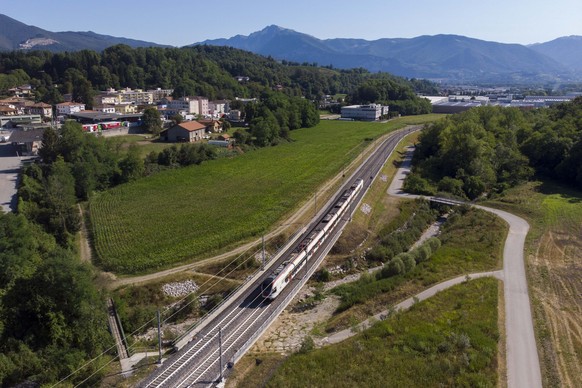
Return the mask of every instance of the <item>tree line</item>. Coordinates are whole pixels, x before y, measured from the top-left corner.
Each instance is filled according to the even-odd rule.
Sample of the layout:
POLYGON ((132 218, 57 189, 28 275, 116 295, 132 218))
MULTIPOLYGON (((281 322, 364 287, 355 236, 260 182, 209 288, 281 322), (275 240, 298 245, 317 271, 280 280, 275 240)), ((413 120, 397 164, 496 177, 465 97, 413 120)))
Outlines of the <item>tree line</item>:
POLYGON ((405 182, 405 190, 422 194, 449 193, 464 199, 474 199, 489 193, 498 193, 534 177, 555 179, 575 188, 582 189, 582 103, 582 98, 578 97, 573 101, 556 105, 546 109, 538 109, 526 112, 513 108, 485 107, 475 108, 463 113, 442 119, 425 127, 420 136, 413 159, 413 171, 405 182))
POLYGON ((88 50, 74 52, 54 53, 42 51, 13 51, 0 54, 0 91, 28 82, 35 87, 35 100, 53 104, 63 101, 62 95, 70 93, 75 101, 84 103, 91 109, 95 91, 111 88, 120 89, 126 87, 134 89, 174 88, 174 97, 201 95, 213 99, 226 99, 259 97, 266 90, 282 87, 285 95, 319 101, 327 94, 345 93, 354 96, 353 103, 357 103, 360 93, 357 89, 365 82, 371 83, 384 95, 391 95, 390 101, 410 101, 420 103, 414 92, 432 94, 437 92, 436 84, 427 81, 414 79, 410 80, 385 73, 371 73, 364 69, 343 70, 287 63, 283 63, 245 51, 227 47, 201 46, 185 48, 132 48, 126 45, 115 45, 99 53, 88 50), (248 82, 237 82, 236 76, 250 77, 248 82))

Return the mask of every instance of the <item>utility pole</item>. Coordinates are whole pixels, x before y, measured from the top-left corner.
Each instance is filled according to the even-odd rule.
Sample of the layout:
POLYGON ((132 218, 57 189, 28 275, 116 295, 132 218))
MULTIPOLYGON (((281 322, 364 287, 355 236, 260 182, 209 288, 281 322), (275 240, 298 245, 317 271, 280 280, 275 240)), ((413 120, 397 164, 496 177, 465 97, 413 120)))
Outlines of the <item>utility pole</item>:
POLYGON ((261 270, 264 270, 266 266, 266 261, 265 246, 265 242, 264 235, 262 235, 262 265, 261 270))
POLYGON ((160 311, 158 308, 157 312, 158 332, 158 343, 159 353, 158 364, 161 364, 162 362, 162 349, 161 330, 161 326, 160 311))
POLYGON ((315 203, 315 217, 317 214, 317 192, 315 192, 314 205, 315 203))

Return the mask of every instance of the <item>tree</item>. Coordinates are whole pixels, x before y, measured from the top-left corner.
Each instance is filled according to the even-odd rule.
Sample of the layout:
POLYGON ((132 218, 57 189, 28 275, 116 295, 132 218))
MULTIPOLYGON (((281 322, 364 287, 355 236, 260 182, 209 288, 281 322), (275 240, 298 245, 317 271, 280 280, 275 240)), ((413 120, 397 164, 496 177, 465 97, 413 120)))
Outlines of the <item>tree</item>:
POLYGON ((146 130, 150 133, 156 136, 161 132, 162 128, 162 124, 160 112, 154 108, 145 108, 143 115, 143 124, 146 130))
POLYGON ((140 147, 136 144, 131 144, 125 157, 119 161, 120 177, 120 183, 124 183, 132 181, 137 179, 143 176, 145 168, 144 165, 144 161, 141 156, 141 152, 140 147))
POLYGON ((55 130, 51 126, 44 131, 42 141, 42 146, 39 150, 38 153, 40 157, 43 162, 48 164, 53 163, 56 159, 59 151, 58 148, 58 136, 55 130))
POLYGON ((59 243, 64 246, 68 245, 70 237, 80 229, 80 217, 76 206, 75 181, 70 169, 61 157, 58 157, 56 162, 51 165, 51 174, 46 178, 45 185, 45 197, 43 207, 46 209, 44 222, 41 222, 47 229, 50 233, 54 235, 59 243))
POLYGON ((34 234, 24 216, 11 213, 4 214, 0 212, 0 294, 11 287, 19 278, 29 278, 34 272, 40 261, 40 257, 37 251, 38 247, 34 234))
POLYGON ((177 125, 183 122, 184 118, 178 113, 176 114, 171 116, 171 118, 170 118, 175 125, 177 125))

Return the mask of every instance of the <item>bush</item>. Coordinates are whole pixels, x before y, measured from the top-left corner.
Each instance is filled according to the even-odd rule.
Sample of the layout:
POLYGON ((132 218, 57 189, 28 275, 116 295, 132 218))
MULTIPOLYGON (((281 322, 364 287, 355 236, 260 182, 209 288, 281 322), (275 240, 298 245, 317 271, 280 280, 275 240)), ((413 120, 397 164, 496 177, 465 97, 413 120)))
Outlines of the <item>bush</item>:
POLYGON ((381 245, 377 245, 370 250, 366 255, 366 259, 370 261, 383 262, 389 261, 393 257, 393 253, 391 248, 387 246, 381 245))
POLYGON ((428 260, 432 254, 432 252, 431 248, 428 243, 424 243, 423 245, 417 248, 414 252, 416 263, 419 263, 428 260))
POLYGON ((406 192, 423 195, 434 195, 435 191, 428 181, 420 176, 421 175, 414 173, 409 174, 404 183, 403 189, 406 192))
POLYGON ((384 278, 397 275, 404 273, 405 269, 405 266, 403 262, 399 257, 394 257, 390 262, 386 263, 382 269, 381 273, 381 277, 384 278))
POLYGON ((430 246, 431 254, 435 252, 440 248, 441 244, 441 243, 440 239, 436 237, 431 237, 433 238, 428 239, 425 244, 425 246, 426 244, 429 248, 430 246))
POLYGON ((322 268, 322 269, 316 272, 316 274, 315 278, 320 282, 329 282, 331 279, 331 275, 329 271, 325 268, 322 268))
POLYGON ((304 339, 298 352, 301 354, 304 354, 309 352, 315 348, 315 343, 312 337, 307 335, 304 339))
POLYGON ((402 261, 404 265, 404 273, 409 272, 416 266, 416 261, 414 255, 410 253, 403 253, 398 256, 402 261))

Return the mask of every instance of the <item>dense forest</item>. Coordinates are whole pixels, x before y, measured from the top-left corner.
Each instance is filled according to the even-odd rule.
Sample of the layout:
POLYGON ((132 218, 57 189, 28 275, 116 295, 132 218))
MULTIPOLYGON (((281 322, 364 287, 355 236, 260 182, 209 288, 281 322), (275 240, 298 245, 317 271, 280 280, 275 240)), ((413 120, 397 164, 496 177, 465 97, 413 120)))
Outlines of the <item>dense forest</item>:
POLYGON ((347 94, 349 100, 355 103, 362 101, 365 93, 358 90, 363 83, 369 83, 366 90, 373 89, 374 93, 365 97, 377 95, 379 102, 395 102, 395 110, 403 114, 411 114, 417 111, 426 113, 426 100, 416 97, 415 92, 434 94, 437 90, 435 84, 421 80, 409 80, 384 73, 373 74, 364 69, 342 70, 278 62, 272 59, 229 47, 200 46, 188 48, 132 48, 121 44, 106 49, 101 53, 86 50, 78 52, 52 53, 40 51, 0 53, 0 91, 29 82, 36 90, 35 99, 52 104, 63 101, 63 94, 72 94, 74 100, 92 106, 92 98, 95 91, 111 88, 119 89, 127 87, 134 89, 173 88, 175 97, 199 95, 214 99, 233 99, 237 97, 260 98, 263 93, 276 87, 282 90, 285 95, 305 98, 314 101, 319 101, 326 95, 347 94), (236 76, 249 77, 249 81, 237 82, 236 76), (408 101, 405 105, 395 101, 408 101))
MULTIPOLYGON (((55 383, 79 368, 88 360, 100 354, 112 345, 112 340, 107 328, 107 317, 100 293, 95 286, 91 270, 86 264, 80 263, 74 252, 59 245, 53 236, 45 232, 37 225, 28 221, 24 215, 5 214, 0 213, 0 385, 7 387, 16 385, 25 381, 33 381, 39 383, 55 383)), ((91 376, 100 367, 98 362, 81 369, 69 382, 80 382, 87 379, 86 385, 94 385, 99 381, 100 373, 91 376)), ((102 358, 100 362, 106 362, 108 358, 102 358)))
POLYGON ((438 191, 449 193, 461 198, 474 199, 484 194, 499 192, 535 176, 559 180, 565 184, 582 190, 582 97, 571 102, 560 104, 547 109, 541 109, 525 112, 516 109, 493 107, 476 108, 458 115, 450 116, 429 125, 422 131, 413 159, 413 173, 409 175, 404 187, 409 191, 422 194, 434 194, 438 191))

